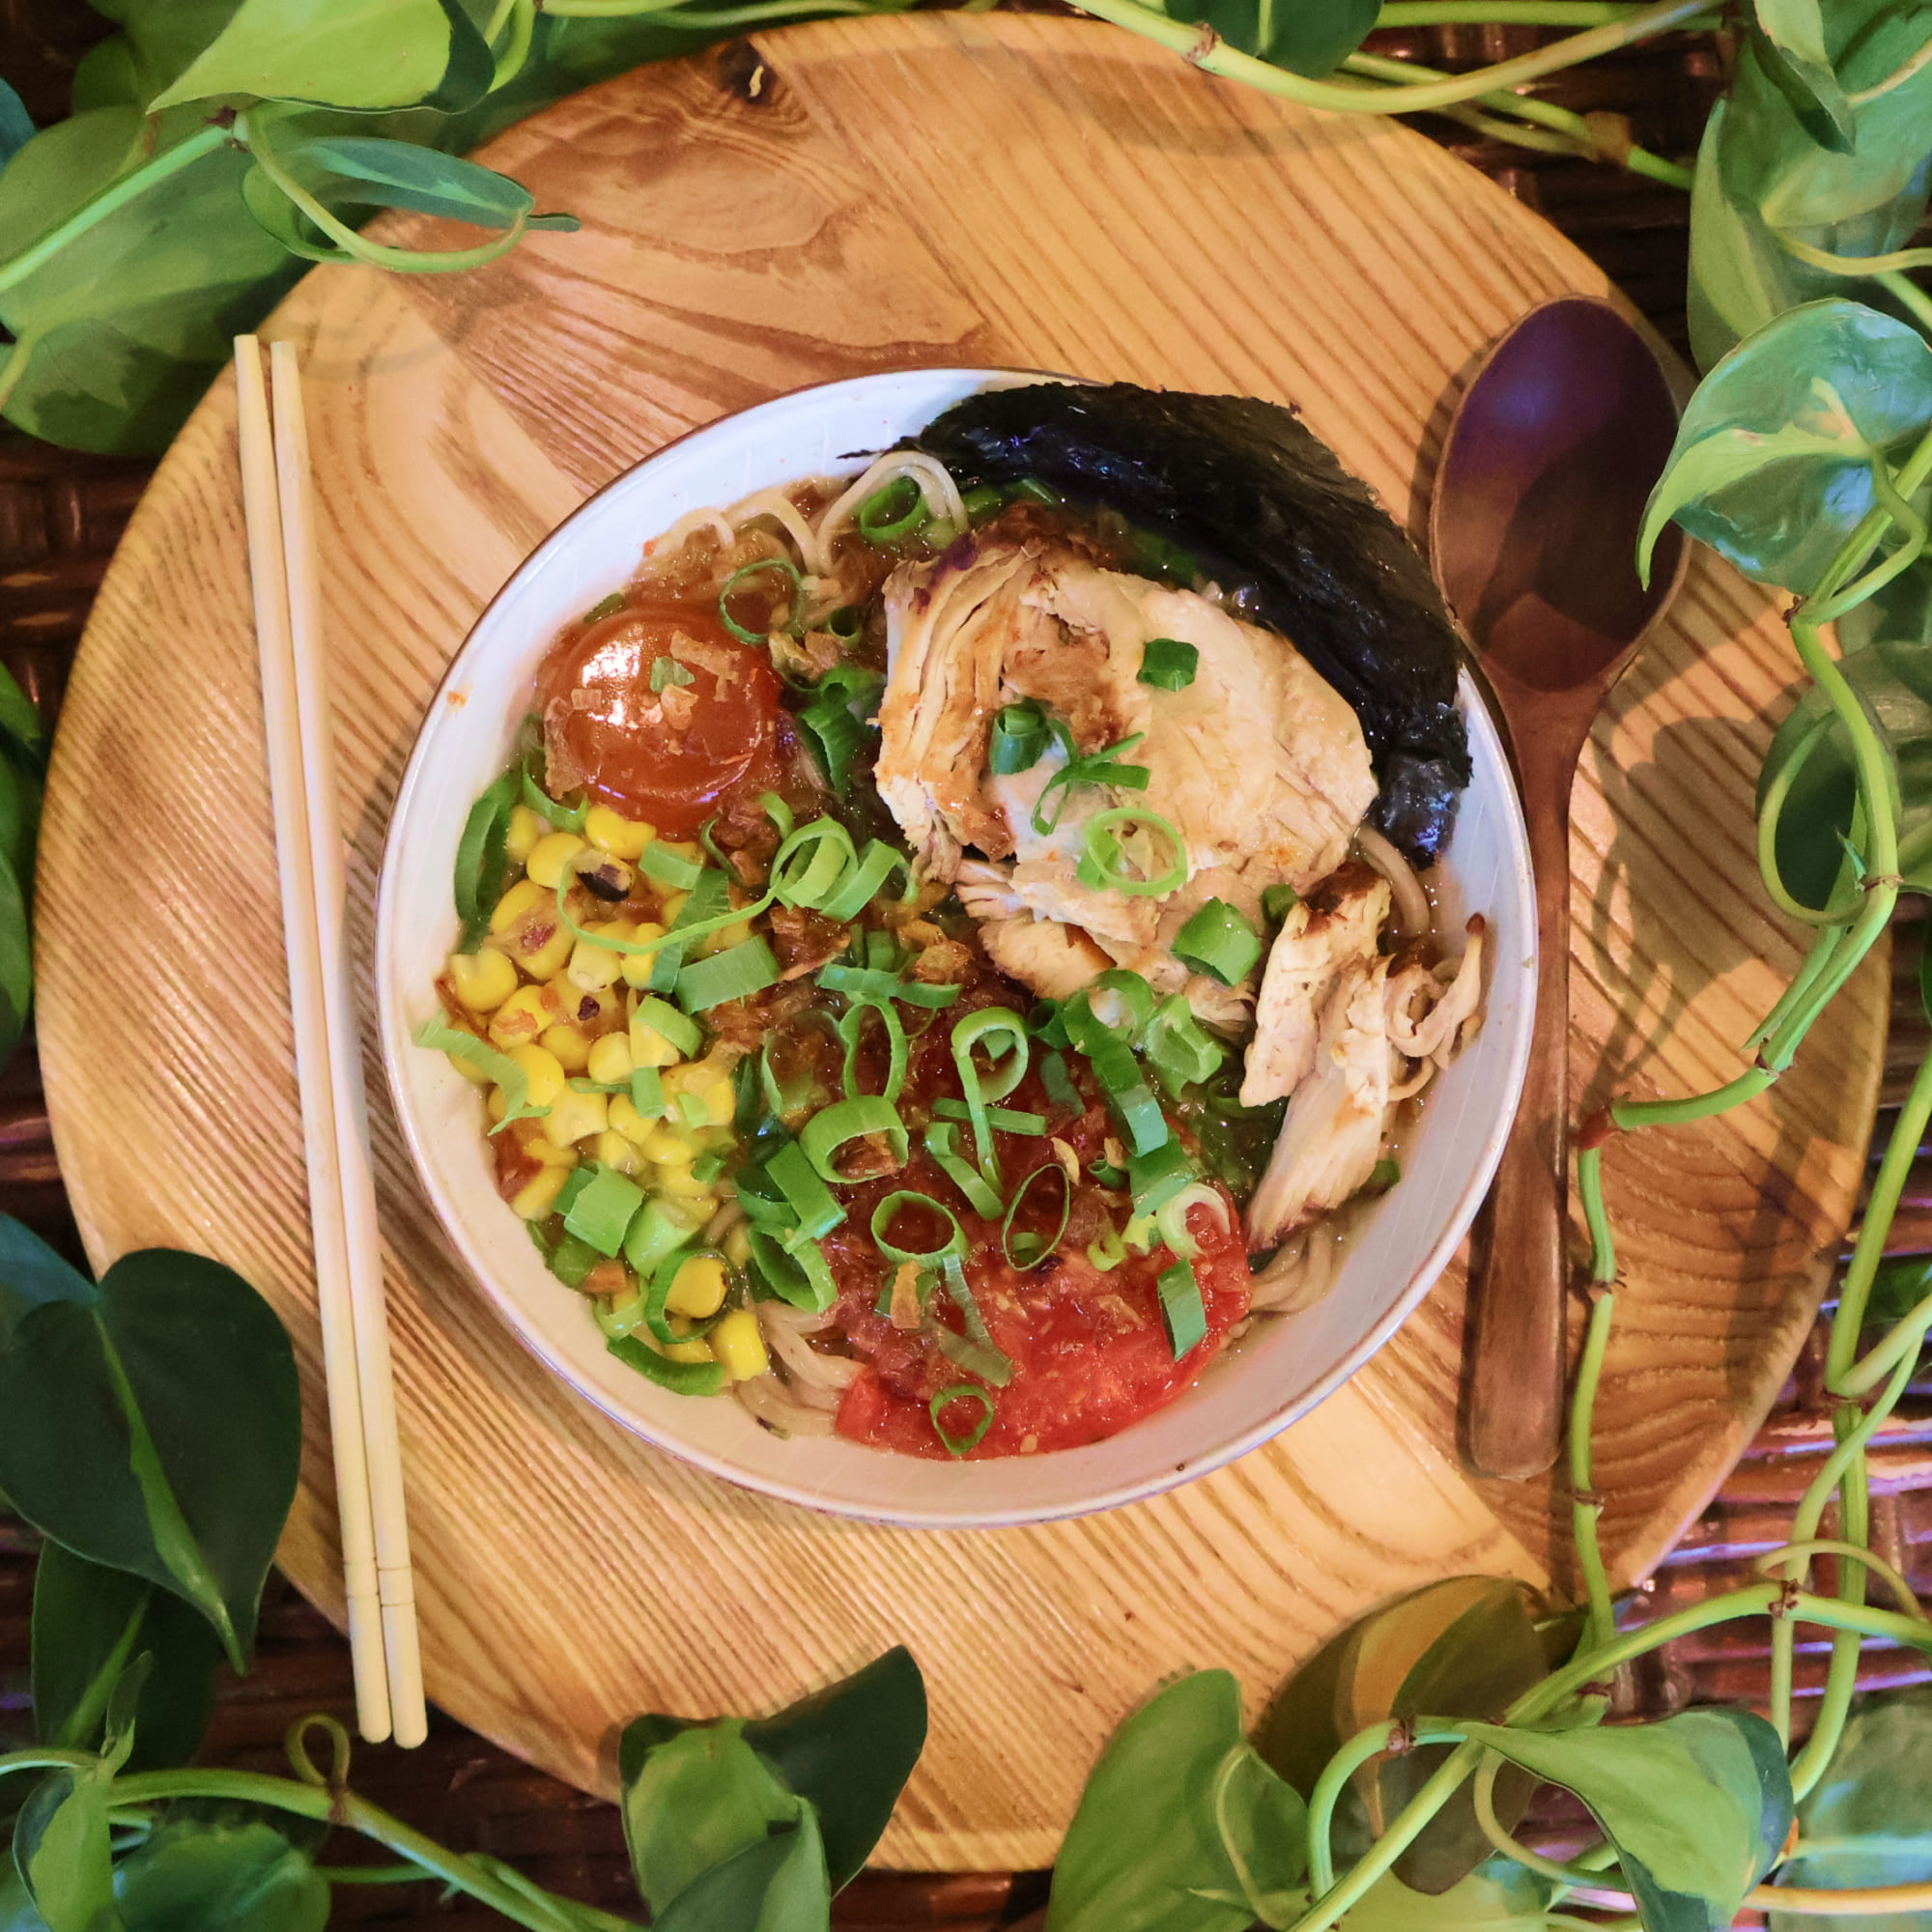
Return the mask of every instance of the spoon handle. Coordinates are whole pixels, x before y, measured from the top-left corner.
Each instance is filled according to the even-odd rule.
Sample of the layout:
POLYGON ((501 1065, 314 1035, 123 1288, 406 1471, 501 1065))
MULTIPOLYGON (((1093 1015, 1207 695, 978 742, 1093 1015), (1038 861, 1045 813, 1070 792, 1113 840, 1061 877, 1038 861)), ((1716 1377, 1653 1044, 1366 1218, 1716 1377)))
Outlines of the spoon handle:
POLYGON ((1500 1162, 1492 1196, 1491 1236, 1476 1283, 1476 1322, 1470 1377, 1467 1440, 1470 1463, 1482 1475, 1524 1478, 1547 1470, 1557 1455, 1562 1383, 1568 1201, 1567 1139, 1570 925, 1569 796, 1579 747, 1548 744, 1526 732, 1517 739, 1530 753, 1520 762, 1537 900, 1539 956, 1536 1011, 1521 1102, 1500 1162))

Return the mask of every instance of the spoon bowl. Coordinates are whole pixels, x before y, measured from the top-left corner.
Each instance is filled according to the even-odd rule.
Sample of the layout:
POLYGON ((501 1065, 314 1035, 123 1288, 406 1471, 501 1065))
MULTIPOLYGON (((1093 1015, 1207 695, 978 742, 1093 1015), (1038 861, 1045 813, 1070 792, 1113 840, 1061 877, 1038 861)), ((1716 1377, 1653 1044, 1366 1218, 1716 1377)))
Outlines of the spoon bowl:
POLYGON ((1430 549, 1435 580, 1468 636, 1508 727, 1530 839, 1538 904, 1538 1008, 1521 1104, 1492 1194, 1490 1238, 1476 1283, 1476 1338, 1469 1380, 1467 1454, 1482 1474, 1530 1476, 1549 1466, 1558 1449, 1568 1210, 1567 1059, 1570 906, 1569 801, 1577 759, 1603 700, 1675 595, 1686 560, 1682 533, 1671 526, 1658 545, 1650 585, 1640 583, 1634 561, 1644 507, 1675 437, 1678 409, 1669 375, 1648 342, 1609 301, 1581 297, 1558 298, 1532 310, 1498 342, 1473 376, 1450 422, 1431 503, 1430 549))

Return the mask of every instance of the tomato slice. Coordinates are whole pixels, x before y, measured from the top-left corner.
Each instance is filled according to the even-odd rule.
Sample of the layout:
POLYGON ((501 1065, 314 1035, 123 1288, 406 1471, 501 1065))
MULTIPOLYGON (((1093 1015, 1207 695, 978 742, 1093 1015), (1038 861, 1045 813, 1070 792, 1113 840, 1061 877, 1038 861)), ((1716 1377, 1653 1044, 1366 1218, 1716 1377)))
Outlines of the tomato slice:
POLYGON ((731 793, 779 789, 784 774, 781 723, 781 682, 764 653, 732 638, 714 612, 672 598, 633 601, 615 613, 562 636, 539 671, 537 701, 553 764, 576 775, 593 798, 671 837, 690 837, 731 793), (669 658, 686 676, 653 692, 653 667, 669 658))

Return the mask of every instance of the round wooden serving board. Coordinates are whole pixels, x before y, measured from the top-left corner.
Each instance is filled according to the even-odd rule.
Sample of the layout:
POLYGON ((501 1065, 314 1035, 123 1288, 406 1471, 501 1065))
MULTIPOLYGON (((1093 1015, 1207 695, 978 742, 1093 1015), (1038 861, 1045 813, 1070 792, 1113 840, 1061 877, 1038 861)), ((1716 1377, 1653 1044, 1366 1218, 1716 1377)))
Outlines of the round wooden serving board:
MULTIPOLYGON (((1478 352, 1533 302, 1606 284, 1579 253, 1490 184, 1399 127, 1305 113, 1216 80, 1109 26, 1062 18, 930 14, 794 29, 607 83, 514 129, 487 154, 583 231, 533 237, 492 269, 440 278, 320 268, 273 318, 307 368, 356 942, 367 955, 375 870, 395 784, 440 674, 486 601, 548 530, 609 478, 683 431, 799 384, 907 364, 1006 364, 1287 400, 1418 529, 1442 423, 1478 352)), ((1102 1739, 1166 1672, 1215 1663, 1239 1672, 1252 1706, 1344 1618, 1389 1593, 1457 1571, 1566 1574, 1550 1486, 1474 1483, 1457 1463, 1461 1264, 1368 1370, 1273 1445, 1157 1501, 1043 1529, 949 1534, 885 1531, 810 1515, 704 1478, 624 1435, 524 1354, 455 1263, 414 1182, 372 1061, 369 1075, 427 1685, 458 1719, 585 1787, 611 1788, 616 1728, 639 1710, 765 1710, 904 1639, 931 1687, 932 1740, 880 1855, 912 1867, 1026 1866, 1050 1859, 1102 1739)), ((104 585, 67 699, 40 857, 41 1037, 63 1169, 95 1261, 157 1242, 217 1255, 267 1293, 294 1330, 308 1411, 303 1481, 280 1558, 301 1589, 339 1617, 341 1597, 230 382, 219 383, 164 462, 104 585)), ((1612 1146, 1606 1163, 1628 1278, 1599 1412, 1609 1545, 1619 1576, 1638 1578, 1710 1496, 1773 1401, 1810 1321, 1854 1203, 1876 1097, 1886 979, 1875 961, 1835 1007, 1773 1097, 1717 1122, 1612 1146)), ((1759 895, 1751 851, 1752 776, 1794 668, 1768 599, 1700 553, 1672 617, 1604 717, 1577 790, 1573 1065, 1578 1094, 1678 1093, 1718 1083, 1800 954, 1759 895)))

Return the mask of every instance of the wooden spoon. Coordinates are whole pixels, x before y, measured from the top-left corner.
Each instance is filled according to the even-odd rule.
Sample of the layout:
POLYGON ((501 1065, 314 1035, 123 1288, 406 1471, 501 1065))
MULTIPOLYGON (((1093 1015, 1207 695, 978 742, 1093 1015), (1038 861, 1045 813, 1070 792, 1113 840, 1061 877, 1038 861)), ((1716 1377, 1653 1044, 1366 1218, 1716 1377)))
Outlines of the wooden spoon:
POLYGON ((1570 938, 1569 801, 1577 759, 1604 698, 1677 589, 1685 550, 1674 525, 1659 543, 1650 589, 1640 585, 1633 563, 1643 507, 1674 439, 1678 410, 1659 356, 1616 308, 1599 298, 1562 298, 1534 308, 1492 351, 1465 391, 1450 423, 1431 504, 1431 551, 1435 581, 1467 632, 1511 736, 1536 878, 1539 957, 1537 1007, 1523 1097, 1492 1188, 1488 1256, 1480 1260, 1467 1429, 1468 1459, 1481 1474, 1524 1478, 1548 1468, 1557 1453, 1562 1390, 1568 1208, 1567 1087, 1570 938))

